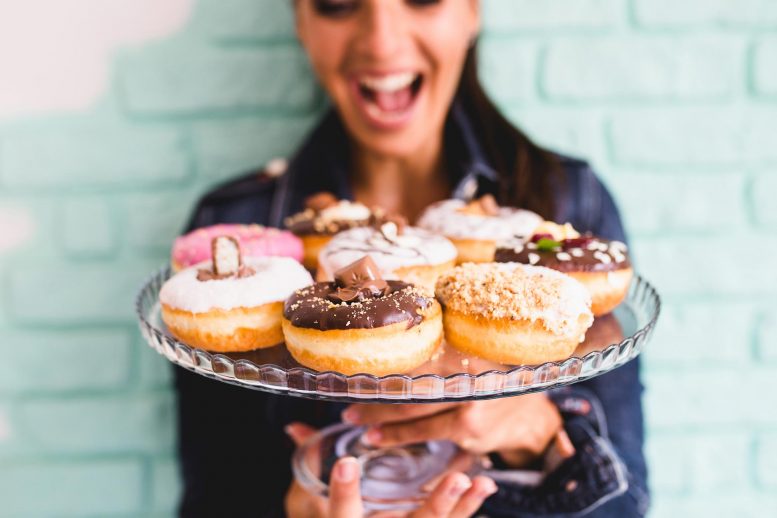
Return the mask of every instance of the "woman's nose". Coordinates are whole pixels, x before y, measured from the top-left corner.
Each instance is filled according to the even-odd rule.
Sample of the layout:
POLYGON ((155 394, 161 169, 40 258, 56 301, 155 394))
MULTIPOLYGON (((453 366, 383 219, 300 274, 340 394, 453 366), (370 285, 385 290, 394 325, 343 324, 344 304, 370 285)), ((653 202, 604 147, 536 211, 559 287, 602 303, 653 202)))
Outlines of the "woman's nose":
POLYGON ((362 18, 360 22, 360 30, 357 36, 357 45, 359 49, 373 59, 384 59, 394 57, 406 42, 408 35, 408 25, 403 12, 403 2, 395 0, 368 0, 362 12, 362 18))

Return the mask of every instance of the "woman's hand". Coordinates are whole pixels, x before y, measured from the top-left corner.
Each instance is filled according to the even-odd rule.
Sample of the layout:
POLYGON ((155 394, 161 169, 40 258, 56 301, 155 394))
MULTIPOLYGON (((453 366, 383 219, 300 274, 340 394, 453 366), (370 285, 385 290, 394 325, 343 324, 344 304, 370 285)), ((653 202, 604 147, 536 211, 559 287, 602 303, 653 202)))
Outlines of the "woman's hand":
POLYGON ((372 446, 388 446, 444 439, 452 441, 465 450, 475 453, 498 452, 505 462, 514 467, 523 467, 540 457, 553 440, 563 458, 571 456, 575 451, 563 429, 560 413, 553 403, 543 394, 529 394, 516 397, 460 403, 394 405, 372 405, 360 404, 352 405, 343 412, 343 420, 348 423, 369 426, 365 439, 372 446))
MULTIPOLYGON (((358 462, 353 457, 346 457, 338 460, 334 465, 329 487, 330 495, 328 499, 320 496, 310 494, 294 480, 285 498, 286 514, 293 518, 307 517, 312 518, 360 518, 364 513, 360 492, 360 468, 358 462)), ((461 518, 470 516, 476 512, 486 498, 495 492, 497 487, 491 479, 481 476, 470 479, 462 473, 450 473, 441 480, 421 507, 411 513, 377 513, 372 516, 383 517, 444 518, 461 518)), ((287 427, 287 432, 298 447, 316 431, 304 424, 294 423, 287 427)))

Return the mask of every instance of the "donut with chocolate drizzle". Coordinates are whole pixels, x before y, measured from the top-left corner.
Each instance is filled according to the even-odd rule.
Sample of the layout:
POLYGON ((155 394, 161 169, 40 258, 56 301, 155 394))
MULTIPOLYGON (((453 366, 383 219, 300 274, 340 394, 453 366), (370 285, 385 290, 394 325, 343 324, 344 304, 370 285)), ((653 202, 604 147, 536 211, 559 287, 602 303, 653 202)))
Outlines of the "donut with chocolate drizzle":
POLYGON ((357 261, 337 271, 333 282, 320 282, 297 291, 285 302, 283 328, 287 347, 292 355, 299 363, 316 370, 334 370, 346 374, 365 373, 380 375, 410 370, 427 360, 438 347, 442 339, 442 323, 440 306, 435 299, 406 282, 383 279, 375 263, 370 256, 365 256, 357 261))

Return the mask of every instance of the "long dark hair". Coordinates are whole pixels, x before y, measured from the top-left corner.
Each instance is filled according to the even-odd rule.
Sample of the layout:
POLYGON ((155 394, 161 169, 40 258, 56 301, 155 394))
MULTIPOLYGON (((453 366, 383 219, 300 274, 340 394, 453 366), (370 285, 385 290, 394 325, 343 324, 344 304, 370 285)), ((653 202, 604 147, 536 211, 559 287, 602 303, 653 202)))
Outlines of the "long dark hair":
POLYGON ((457 95, 473 125, 487 158, 500 175, 500 186, 499 199, 500 203, 524 208, 535 212, 547 219, 553 219, 555 210, 554 188, 561 188, 560 164, 556 156, 536 144, 509 121, 489 98, 480 82, 477 64, 477 44, 468 50, 457 95))

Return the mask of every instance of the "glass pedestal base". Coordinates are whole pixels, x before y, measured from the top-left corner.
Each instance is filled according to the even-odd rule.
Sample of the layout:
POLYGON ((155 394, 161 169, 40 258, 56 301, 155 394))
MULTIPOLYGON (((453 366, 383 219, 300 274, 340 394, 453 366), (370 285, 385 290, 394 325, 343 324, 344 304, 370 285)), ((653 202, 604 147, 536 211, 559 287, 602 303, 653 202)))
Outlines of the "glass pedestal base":
POLYGON ((365 428, 339 424, 324 429, 312 437, 296 451, 292 463, 295 477, 304 488, 313 494, 327 496, 330 472, 337 459, 346 456, 354 456, 360 464, 362 473, 361 484, 362 499, 367 511, 385 510, 398 511, 412 510, 420 505, 442 477, 450 471, 460 471, 471 477, 480 473, 488 467, 487 458, 465 452, 449 441, 433 441, 401 447, 375 448, 367 445, 361 440, 365 428))

